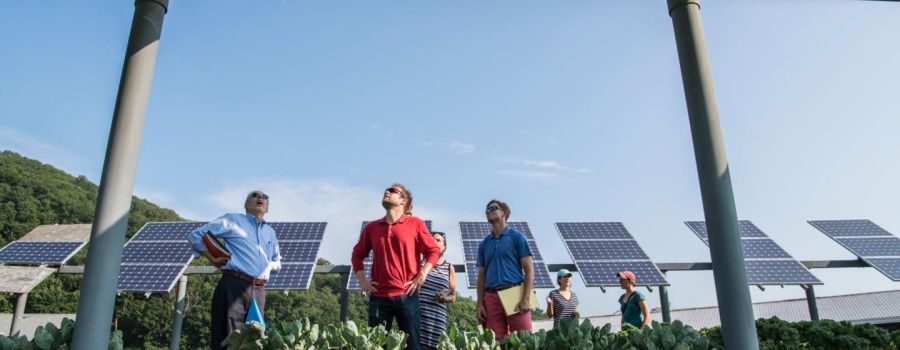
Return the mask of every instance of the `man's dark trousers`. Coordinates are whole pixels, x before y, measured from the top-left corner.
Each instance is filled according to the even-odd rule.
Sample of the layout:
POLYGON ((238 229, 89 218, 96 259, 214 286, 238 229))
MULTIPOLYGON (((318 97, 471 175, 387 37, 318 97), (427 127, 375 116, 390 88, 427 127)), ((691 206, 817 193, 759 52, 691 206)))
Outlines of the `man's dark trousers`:
POLYGON ((219 281, 214 292, 211 307, 211 348, 217 350, 226 348, 221 346, 222 341, 235 330, 239 329, 244 322, 251 300, 255 299, 260 312, 264 313, 265 299, 265 289, 261 286, 257 286, 252 283, 230 275, 223 275, 219 281))
POLYGON ((420 328, 420 317, 419 300, 418 295, 411 296, 405 295, 391 297, 382 297, 370 296, 368 308, 368 326, 373 327, 379 325, 384 325, 387 330, 391 330, 392 323, 395 317, 399 328, 408 335, 408 342, 407 349, 414 350, 420 350, 420 344, 419 334, 420 328))

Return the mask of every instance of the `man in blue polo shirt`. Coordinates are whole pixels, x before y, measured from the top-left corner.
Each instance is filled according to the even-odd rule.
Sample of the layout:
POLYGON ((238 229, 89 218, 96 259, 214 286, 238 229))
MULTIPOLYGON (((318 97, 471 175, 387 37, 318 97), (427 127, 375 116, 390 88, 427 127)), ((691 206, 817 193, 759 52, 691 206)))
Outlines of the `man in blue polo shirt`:
POLYGON ((532 293, 534 276, 531 251, 524 234, 506 225, 511 211, 506 203, 494 199, 487 203, 486 216, 491 226, 491 232, 480 244, 477 257, 477 304, 476 311, 478 319, 494 332, 497 339, 502 339, 512 332, 525 330, 531 332, 532 328, 530 297, 532 293), (524 291, 521 299, 516 306, 517 313, 507 316, 497 292, 514 287, 523 285, 524 291))

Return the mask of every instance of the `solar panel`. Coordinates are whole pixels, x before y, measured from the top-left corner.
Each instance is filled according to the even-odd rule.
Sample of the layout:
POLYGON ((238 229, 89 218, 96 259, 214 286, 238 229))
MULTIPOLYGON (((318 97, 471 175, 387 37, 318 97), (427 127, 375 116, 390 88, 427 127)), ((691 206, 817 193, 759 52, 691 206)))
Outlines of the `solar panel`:
POLYGON ((741 239, 743 255, 745 259, 764 258, 773 259, 782 258, 791 259, 791 256, 772 240, 767 238, 765 239, 741 239))
POLYGON ((468 285, 468 289, 477 289, 477 268, 475 262, 466 262, 466 269, 468 285))
POLYGON ((866 260, 869 264, 888 277, 894 281, 900 281, 900 257, 894 257, 890 258, 867 258, 866 260))
POLYGON ((635 240, 586 240, 584 241, 567 241, 567 245, 574 260, 579 261, 629 260, 650 260, 635 240))
MULTIPOLYGON (((748 284, 755 285, 794 285, 823 284, 807 268, 797 261, 788 253, 751 222, 747 220, 738 220, 738 229, 741 239, 742 251, 748 284)), ((685 221, 686 225, 709 247, 705 221, 685 221)))
MULTIPOLYGON (((463 245, 464 255, 466 260, 468 283, 469 288, 476 288, 476 274, 475 276, 478 249, 482 241, 491 234, 491 225, 486 222, 459 222, 460 230, 463 240, 463 245)), ((534 267, 534 288, 555 288, 553 281, 549 278, 549 272, 544 264, 543 259, 538 246, 527 222, 510 222, 506 224, 511 228, 523 233, 531 250, 534 267)))
POLYGON ((798 262, 793 260, 745 260, 745 267, 748 283, 752 285, 782 285, 805 284, 822 284, 807 268, 798 262))
POLYGON ((587 287, 619 286, 619 280, 616 274, 622 271, 631 271, 637 275, 637 285, 668 285, 668 283, 659 271, 655 264, 650 261, 608 261, 604 262, 584 262, 576 263, 579 273, 584 280, 587 287))
POLYGON ((623 224, 619 222, 560 222, 555 224, 564 240, 589 239, 634 239, 625 228, 623 224))
POLYGON ((317 259, 318 251, 320 247, 320 241, 285 241, 283 242, 279 242, 279 246, 283 263, 297 263, 302 262, 315 263, 317 259))
POLYGON ((900 238, 892 237, 875 237, 853 238, 835 238, 836 241, 858 256, 863 257, 871 257, 880 256, 889 257, 900 257, 900 238))
MULTIPOLYGON (((738 220, 738 232, 741 238, 768 238, 765 234, 751 222, 747 220, 738 220)), ((685 224, 708 245, 708 236, 706 221, 685 221, 685 224)))
POLYGON ((183 241, 164 242, 154 241, 131 241, 124 247, 122 259, 122 263, 158 263, 185 264, 192 259, 192 255, 189 242, 183 241))
POLYGON ((166 292, 170 291, 176 281, 186 267, 185 265, 126 265, 122 264, 118 279, 118 291, 125 291, 148 292, 166 292))
POLYGON ((133 238, 132 236, 132 241, 182 241, 186 240, 188 233, 207 223, 205 222, 156 222, 145 224, 133 238))
MULTIPOLYGON (((357 278, 355 272, 351 271, 350 276, 347 287, 348 290, 360 290, 359 280, 357 278)), ((371 271, 372 265, 371 261, 365 261, 364 264, 364 275, 369 279, 371 279, 371 271)))
POLYGON ((815 220, 807 222, 840 244, 883 274, 894 281, 900 280, 900 239, 899 239, 869 220, 815 220))
POLYGON ((87 243, 79 241, 42 242, 27 241, 15 241, 0 249, 0 263, 47 265, 62 265, 87 243))
POLYGON ((874 223, 869 220, 812 220, 807 222, 830 237, 850 237, 873 236, 891 236, 891 234, 874 223))
POLYGON ((565 244, 567 250, 573 259, 580 274, 588 287, 619 286, 619 281, 615 274, 622 271, 633 271, 638 277, 638 284, 643 285, 669 285, 662 274, 621 222, 559 222, 555 225, 565 244))
POLYGON ((271 272, 269 279, 266 284, 266 290, 284 290, 309 289, 314 271, 315 263, 283 263, 280 270, 271 272))
POLYGON ((268 224, 270 224, 276 233, 276 238, 280 241, 305 240, 309 240, 322 241, 327 224, 326 222, 273 222, 268 224))

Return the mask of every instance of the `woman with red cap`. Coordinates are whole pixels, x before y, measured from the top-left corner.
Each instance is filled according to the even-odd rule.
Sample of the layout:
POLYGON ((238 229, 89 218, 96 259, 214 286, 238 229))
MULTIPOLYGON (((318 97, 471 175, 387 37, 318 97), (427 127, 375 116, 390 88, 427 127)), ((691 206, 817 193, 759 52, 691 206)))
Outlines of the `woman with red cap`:
POLYGON ((636 282, 636 275, 630 271, 624 271, 616 274, 619 279, 620 285, 625 291, 619 299, 620 309, 622 316, 622 327, 626 324, 630 324, 640 329, 642 329, 650 323, 650 312, 644 296, 639 292, 635 290, 636 282))

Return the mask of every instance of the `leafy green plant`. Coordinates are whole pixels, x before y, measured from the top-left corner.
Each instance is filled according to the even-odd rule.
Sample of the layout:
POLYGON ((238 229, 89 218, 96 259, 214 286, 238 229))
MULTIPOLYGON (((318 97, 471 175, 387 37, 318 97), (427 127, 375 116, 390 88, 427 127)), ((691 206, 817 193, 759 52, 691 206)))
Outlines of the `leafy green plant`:
MULTIPOLYGON (((0 336, 0 350, 46 350, 69 349, 74 335, 75 321, 65 317, 58 328, 54 323, 48 323, 43 326, 38 326, 33 336, 30 341, 25 335, 12 336, 10 337, 4 336, 0 336)), ((122 337, 123 335, 121 331, 111 332, 108 349, 113 350, 121 350, 123 347, 122 337)))

